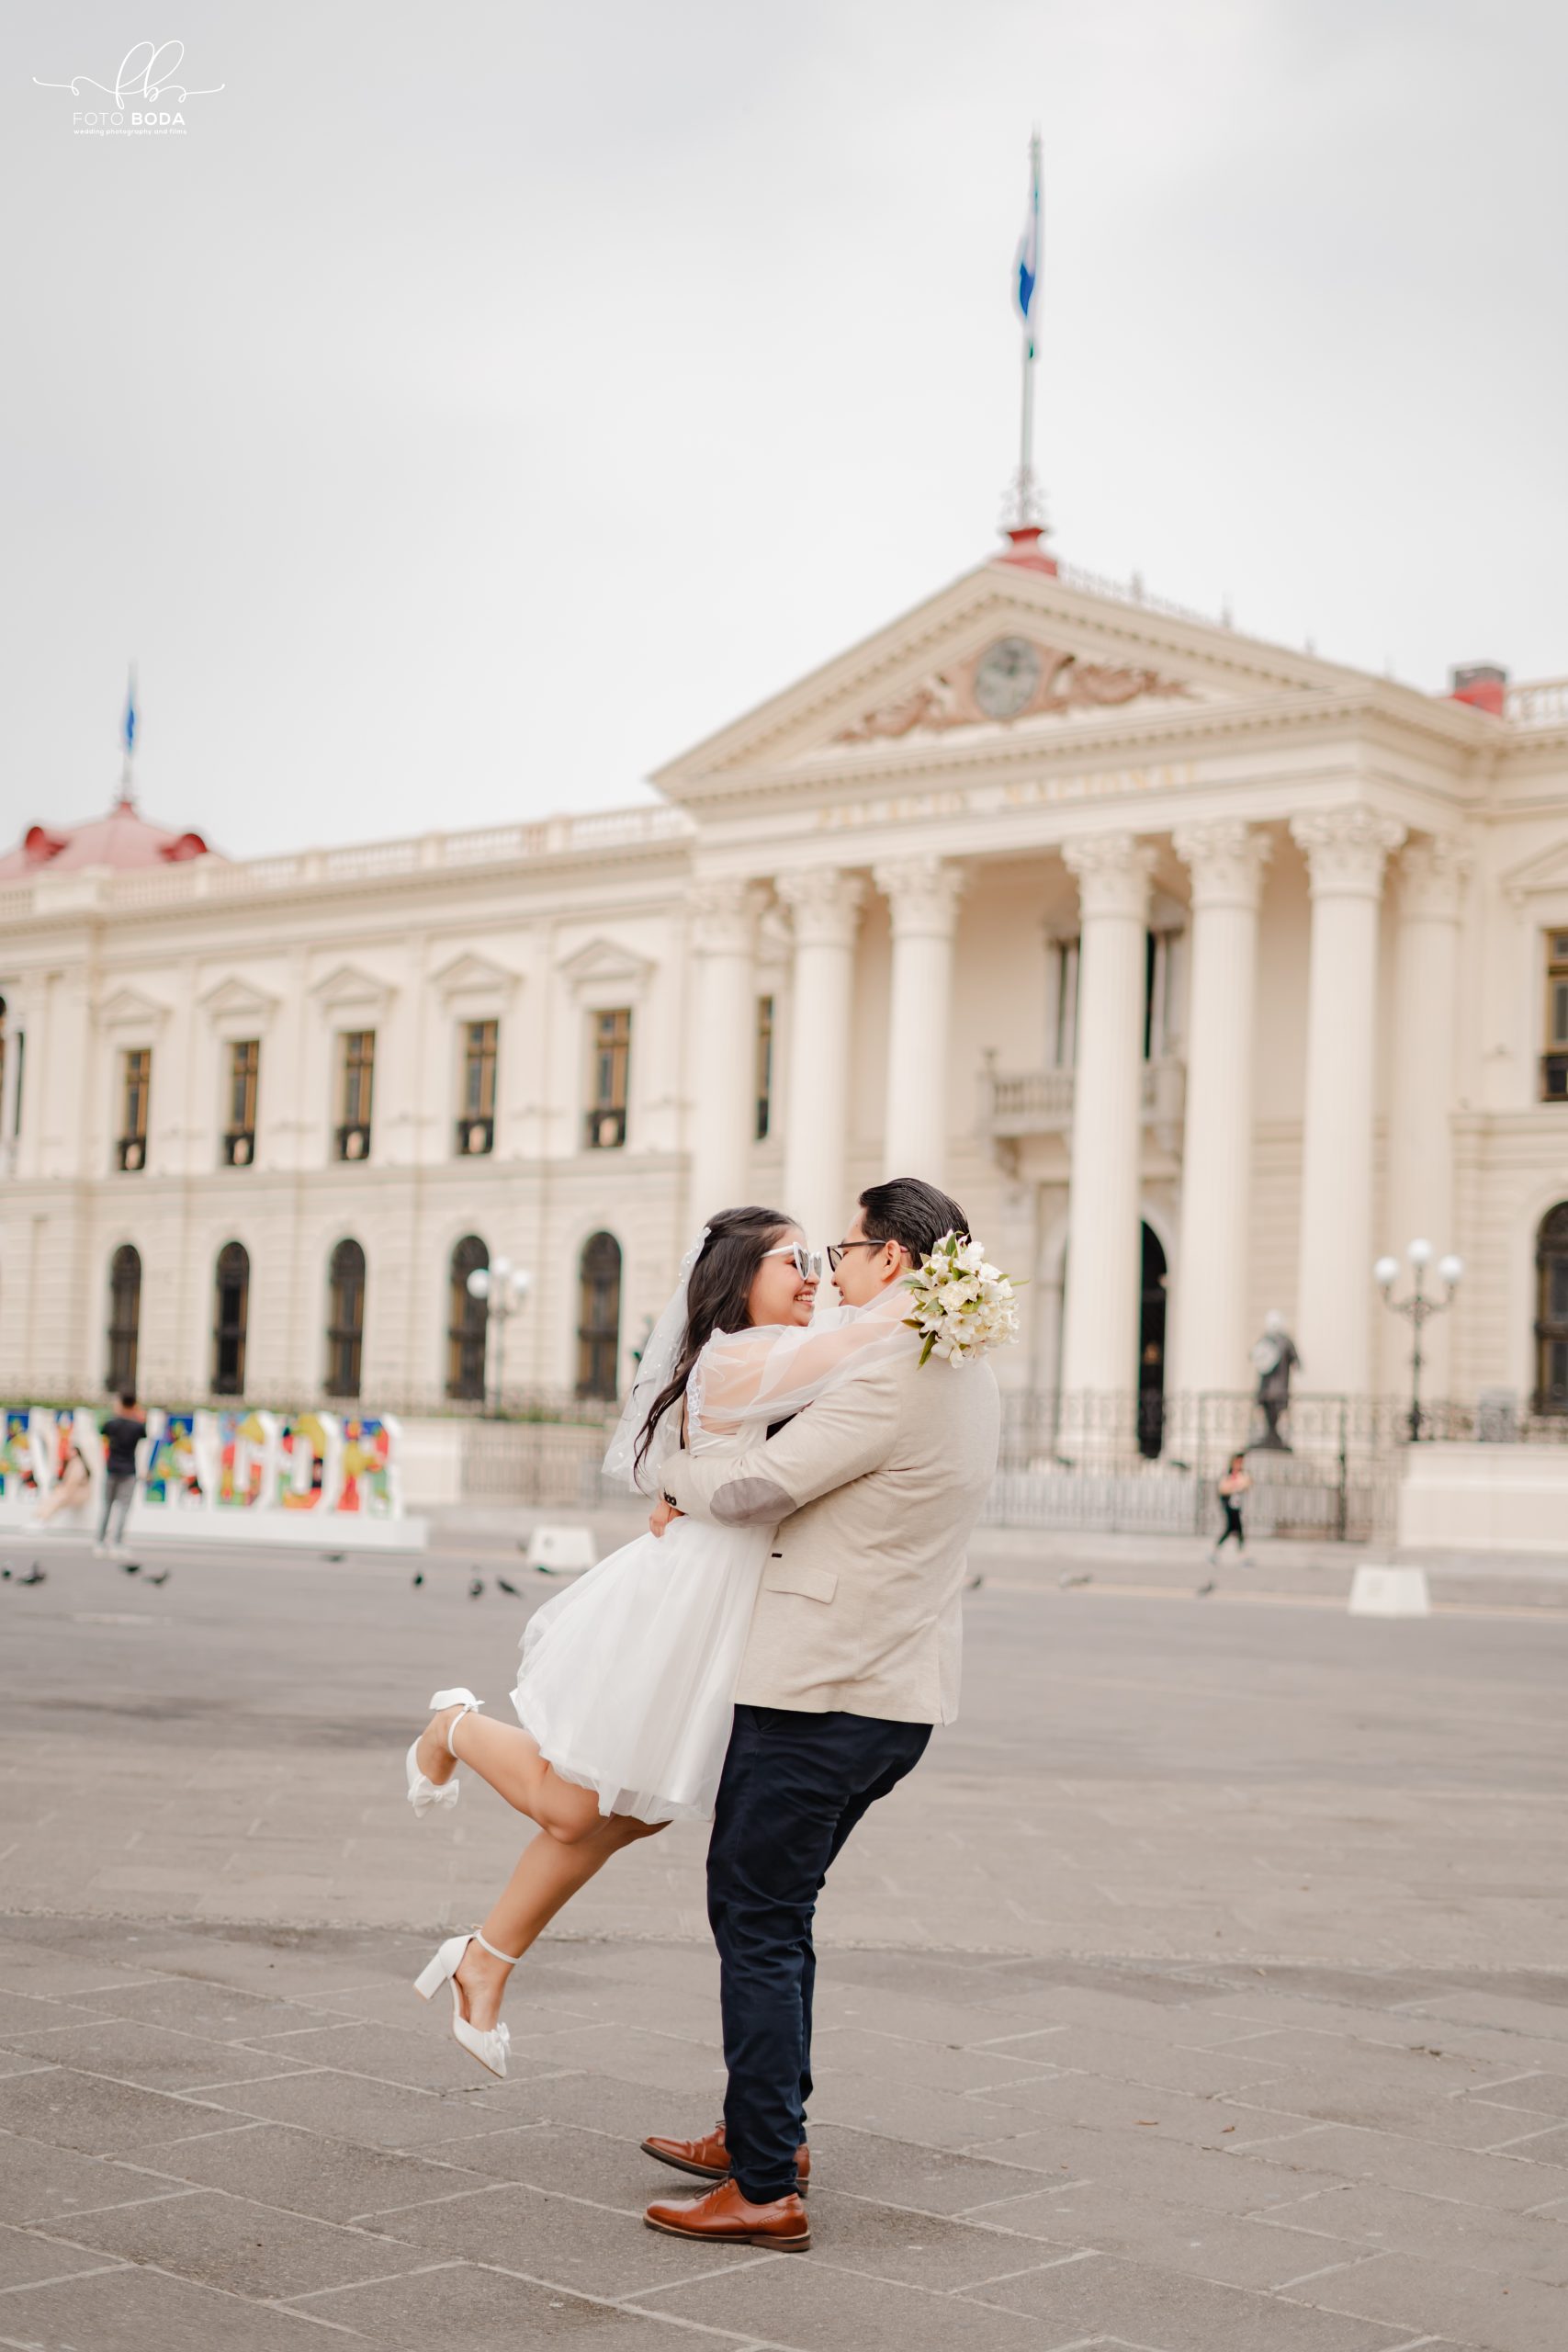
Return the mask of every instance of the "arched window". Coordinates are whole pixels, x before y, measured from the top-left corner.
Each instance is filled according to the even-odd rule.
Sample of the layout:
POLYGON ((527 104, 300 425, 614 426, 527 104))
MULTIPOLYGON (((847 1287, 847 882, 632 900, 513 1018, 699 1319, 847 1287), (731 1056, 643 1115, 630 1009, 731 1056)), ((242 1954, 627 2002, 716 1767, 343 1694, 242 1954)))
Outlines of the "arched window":
POLYGON ((107 1386, 112 1393, 134 1393, 137 1381, 141 1263, 137 1249, 127 1243, 116 1250, 110 1267, 107 1386))
POLYGON ((360 1393, 366 1283, 366 1261, 362 1247, 353 1238, 344 1238, 334 1248, 330 1267, 326 1390, 330 1396, 356 1398, 360 1393))
POLYGON ((601 1230, 589 1238, 581 1255, 577 1389, 580 1396, 614 1400, 618 1392, 618 1367, 622 1258, 621 1249, 613 1235, 601 1230))
POLYGON ((1137 1434, 1140 1453, 1147 1459, 1157 1458, 1163 1446, 1166 1323, 1167 1317, 1167 1264, 1163 1247, 1147 1223, 1141 1227, 1141 1307, 1137 1434))
POLYGON ((489 1251, 483 1239, 469 1234, 457 1242, 450 1259, 446 1393, 450 1398, 483 1401, 485 1382, 487 1315, 485 1301, 472 1296, 467 1288, 469 1273, 489 1268, 489 1251))
POLYGON ((219 1252, 215 1272, 213 1345, 211 1388, 216 1396, 240 1396, 243 1391, 248 1317, 249 1260, 245 1247, 232 1240, 219 1252))
POLYGON ((1568 1416, 1568 1200, 1554 1205, 1542 1220, 1538 1234, 1537 1261, 1538 1282, 1536 1325, 1537 1360, 1535 1410, 1541 1415, 1568 1416))

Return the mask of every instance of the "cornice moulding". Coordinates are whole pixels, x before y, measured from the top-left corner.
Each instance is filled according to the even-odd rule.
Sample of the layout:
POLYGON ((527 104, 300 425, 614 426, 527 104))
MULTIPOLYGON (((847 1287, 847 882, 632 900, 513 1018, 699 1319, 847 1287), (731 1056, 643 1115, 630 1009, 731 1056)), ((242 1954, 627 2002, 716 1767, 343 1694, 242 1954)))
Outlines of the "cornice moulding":
POLYGON ((1135 717, 1073 724, 1057 734, 995 735, 962 745, 942 736, 869 753, 851 745, 831 760, 819 755, 796 767, 728 772, 689 786, 693 801, 705 809, 746 806, 750 808, 841 795, 875 784, 906 786, 931 776, 960 791, 987 773, 1104 767, 1117 764, 1127 753, 1149 754, 1167 745, 1172 757, 1194 758, 1205 744, 1218 747, 1247 739, 1293 737, 1305 742, 1359 720, 1374 722, 1361 731, 1423 740, 1443 745, 1453 785, 1462 788, 1468 778, 1451 755, 1469 747, 1443 720, 1423 724, 1422 715, 1360 691, 1233 705, 1159 706, 1135 717))

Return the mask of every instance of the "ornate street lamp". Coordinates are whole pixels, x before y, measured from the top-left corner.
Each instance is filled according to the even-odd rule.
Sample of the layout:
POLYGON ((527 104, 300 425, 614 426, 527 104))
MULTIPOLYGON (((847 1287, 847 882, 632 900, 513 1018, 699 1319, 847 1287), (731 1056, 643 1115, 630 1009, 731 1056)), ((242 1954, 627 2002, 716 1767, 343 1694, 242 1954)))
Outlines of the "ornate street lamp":
POLYGON ((1391 1255, 1381 1256, 1372 1270, 1387 1307, 1410 1320, 1413 1333, 1409 1434, 1411 1442, 1419 1442, 1422 1433, 1420 1394, 1423 1330, 1427 1321, 1453 1304, 1453 1296, 1464 1271, 1462 1259, 1450 1252, 1439 1260, 1436 1272, 1447 1294, 1441 1297, 1427 1296, 1424 1281, 1434 1254, 1431 1243, 1418 1238, 1408 1244, 1406 1252, 1413 1272, 1413 1292, 1404 1299, 1395 1299, 1391 1294, 1400 1271, 1398 1259, 1391 1255))
POLYGON ((504 1340, 507 1320, 524 1306, 534 1281, 529 1271, 513 1265, 504 1257, 497 1257, 488 1268, 477 1268, 468 1275, 466 1286, 469 1295, 484 1304, 486 1311, 487 1360, 490 1326, 494 1325, 496 1339, 492 1418, 499 1417, 503 1385, 504 1340))

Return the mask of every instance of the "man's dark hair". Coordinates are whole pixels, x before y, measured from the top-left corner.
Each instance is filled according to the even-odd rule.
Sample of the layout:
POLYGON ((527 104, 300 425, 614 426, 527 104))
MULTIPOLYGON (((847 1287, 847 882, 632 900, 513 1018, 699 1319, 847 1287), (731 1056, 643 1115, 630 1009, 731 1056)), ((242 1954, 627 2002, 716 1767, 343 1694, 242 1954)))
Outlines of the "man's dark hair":
POLYGON ((866 1238, 880 1241, 894 1240, 907 1249, 917 1266, 950 1231, 964 1240, 969 1238, 968 1221, 960 1204, 936 1186, 918 1178, 903 1177, 872 1186, 860 1195, 859 1203, 866 1238))
POLYGON ((136 1401, 134 1391, 122 1390, 118 1393, 118 1401, 121 1408, 129 1410, 134 1408, 136 1401))

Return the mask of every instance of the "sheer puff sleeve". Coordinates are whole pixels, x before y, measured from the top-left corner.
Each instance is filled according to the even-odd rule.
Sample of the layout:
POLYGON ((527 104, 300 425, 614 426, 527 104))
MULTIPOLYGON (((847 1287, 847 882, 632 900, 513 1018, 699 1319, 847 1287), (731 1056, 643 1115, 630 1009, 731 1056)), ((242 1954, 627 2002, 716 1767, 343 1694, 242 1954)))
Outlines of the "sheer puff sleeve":
POLYGON ((908 1299, 897 1283, 866 1306, 828 1308, 808 1326, 756 1326, 733 1334, 716 1332, 703 1350, 687 1386, 691 1447, 743 1433, 759 1437, 769 1425, 786 1419, 842 1382, 919 1348, 919 1338, 903 1320, 908 1299))

